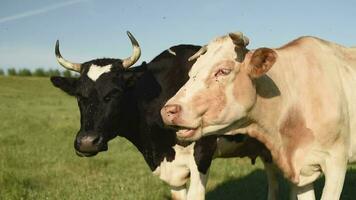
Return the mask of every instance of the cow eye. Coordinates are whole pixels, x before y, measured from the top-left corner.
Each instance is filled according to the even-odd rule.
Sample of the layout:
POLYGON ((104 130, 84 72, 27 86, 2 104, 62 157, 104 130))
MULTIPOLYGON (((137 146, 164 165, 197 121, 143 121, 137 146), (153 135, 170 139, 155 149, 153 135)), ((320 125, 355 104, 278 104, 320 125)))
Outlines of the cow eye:
POLYGON ((107 102, 111 100, 111 96, 108 95, 104 97, 104 101, 107 102))
POLYGON ((224 68, 220 69, 216 72, 214 76, 216 77, 221 76, 225 76, 229 74, 230 74, 230 73, 232 70, 228 68, 224 68))
POLYGON ((112 91, 106 95, 104 96, 103 100, 106 102, 108 102, 117 96, 119 92, 118 90, 114 90, 112 91))

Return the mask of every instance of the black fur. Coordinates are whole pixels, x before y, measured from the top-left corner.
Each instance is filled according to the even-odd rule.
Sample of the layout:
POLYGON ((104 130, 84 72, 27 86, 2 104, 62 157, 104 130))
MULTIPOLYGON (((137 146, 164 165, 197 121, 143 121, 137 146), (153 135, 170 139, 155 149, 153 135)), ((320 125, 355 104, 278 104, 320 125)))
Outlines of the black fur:
POLYGON ((213 156, 217 147, 217 136, 206 136, 208 137, 204 137, 197 141, 194 147, 194 157, 198 167, 199 172, 206 174, 211 164, 213 156))
POLYGON ((239 134, 235 135, 227 135, 219 136, 224 138, 231 142, 233 142, 240 143, 244 141, 246 137, 246 135, 242 134, 239 134))

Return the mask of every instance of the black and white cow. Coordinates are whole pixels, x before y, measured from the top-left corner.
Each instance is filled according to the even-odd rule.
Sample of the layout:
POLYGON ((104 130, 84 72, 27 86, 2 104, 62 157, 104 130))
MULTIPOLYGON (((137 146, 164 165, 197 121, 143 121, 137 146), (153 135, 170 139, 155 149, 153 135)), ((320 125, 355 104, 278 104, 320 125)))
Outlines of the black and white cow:
MULTIPOLYGON (((131 67, 138 59, 140 55, 140 48, 134 37, 128 32, 134 51, 131 57, 124 59, 110 59, 106 58, 93 60, 80 64, 67 61, 60 54, 58 40, 55 51, 58 62, 64 67, 80 73, 80 78, 51 77, 52 84, 68 94, 77 98, 81 116, 81 126, 74 141, 74 145, 77 155, 89 157, 108 149, 108 141, 119 135, 129 140, 141 153, 153 173, 171 186, 171 194, 173 199, 183 199, 196 200, 205 198, 205 188, 207 181, 207 175, 212 159, 216 157, 238 157, 248 156, 254 159, 258 156, 263 157, 266 161, 270 159, 270 155, 257 140, 239 136, 207 137, 195 142, 179 142, 176 138, 175 130, 164 128, 160 113, 160 109, 178 90, 188 79, 188 73, 193 63, 187 60, 199 50, 200 46, 186 45, 174 46, 160 54, 149 63, 144 63, 136 67, 131 67), (186 185, 190 178, 190 185, 187 192, 186 185)), ((268 174, 270 184, 274 185, 274 178, 268 174)), ((271 191, 276 191, 274 186, 271 191)))

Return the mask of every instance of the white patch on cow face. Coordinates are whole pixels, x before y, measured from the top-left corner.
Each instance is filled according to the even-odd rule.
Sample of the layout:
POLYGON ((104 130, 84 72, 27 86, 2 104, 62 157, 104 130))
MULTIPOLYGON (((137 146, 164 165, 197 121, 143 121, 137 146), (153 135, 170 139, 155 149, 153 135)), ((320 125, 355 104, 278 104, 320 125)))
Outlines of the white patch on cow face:
POLYGON ((87 74, 88 77, 95 82, 102 74, 107 73, 111 71, 112 66, 111 64, 109 65, 103 66, 91 65, 87 74))

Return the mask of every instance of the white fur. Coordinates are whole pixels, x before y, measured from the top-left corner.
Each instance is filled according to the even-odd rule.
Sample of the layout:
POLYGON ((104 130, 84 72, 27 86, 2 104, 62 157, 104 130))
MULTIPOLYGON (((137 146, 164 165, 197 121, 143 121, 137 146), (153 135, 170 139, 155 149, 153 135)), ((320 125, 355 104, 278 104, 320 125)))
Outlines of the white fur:
POLYGON ((102 74, 107 73, 111 71, 112 65, 100 66, 95 65, 91 65, 87 74, 88 77, 95 82, 102 74))
POLYGON ((175 151, 175 159, 170 162, 165 159, 161 163, 159 167, 157 167, 153 174, 160 177, 160 179, 166 182, 172 187, 171 191, 173 196, 179 199, 184 199, 186 190, 185 189, 187 183, 190 175, 190 185, 186 197, 187 200, 205 200, 205 188, 207 181, 207 175, 200 173, 195 162, 194 155, 194 147, 195 143, 192 143, 190 146, 184 147, 177 145, 173 147, 175 151))

